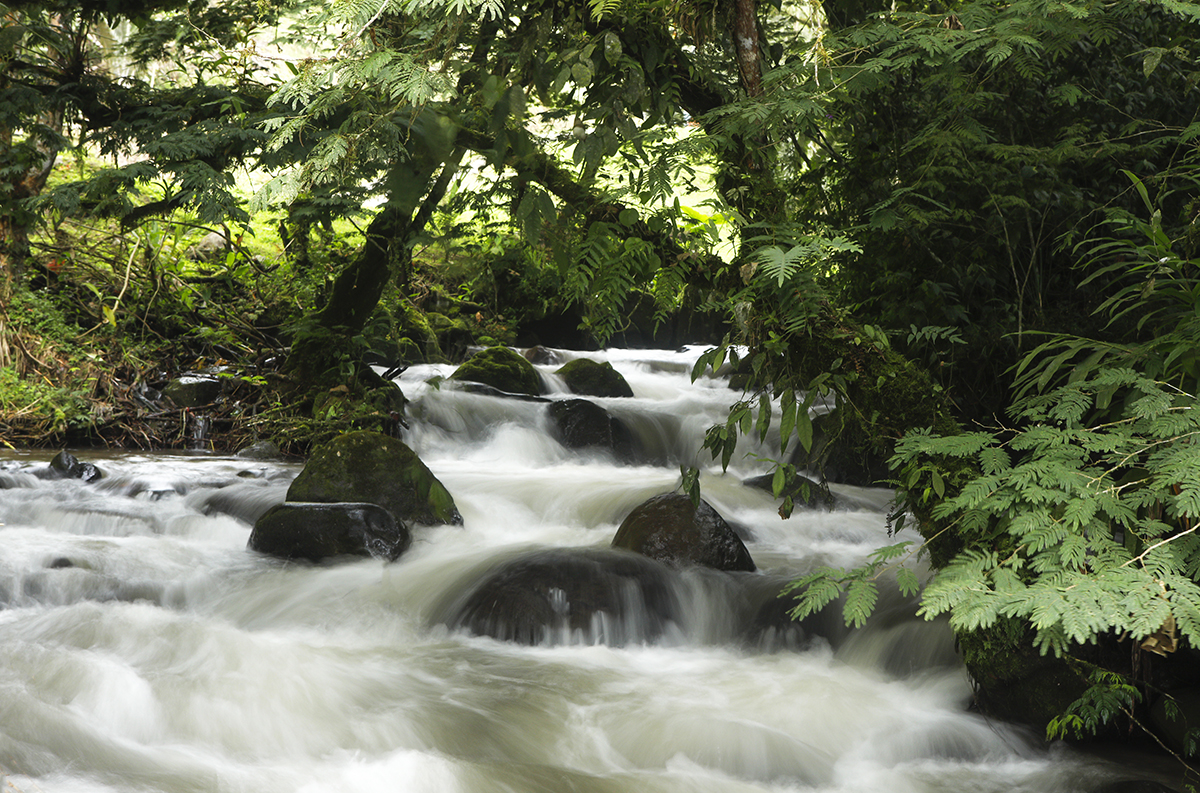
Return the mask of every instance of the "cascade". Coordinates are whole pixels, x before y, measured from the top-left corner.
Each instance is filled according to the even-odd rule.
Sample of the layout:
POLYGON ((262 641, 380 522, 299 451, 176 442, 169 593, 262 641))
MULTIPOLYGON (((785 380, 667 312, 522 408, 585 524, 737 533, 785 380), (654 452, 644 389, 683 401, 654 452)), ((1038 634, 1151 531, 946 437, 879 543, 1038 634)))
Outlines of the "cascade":
POLYGON ((284 497, 301 464, 220 455, 75 452, 106 474, 99 482, 40 477, 49 454, 0 452, 0 789, 33 793, 379 791, 462 793, 849 791, 1093 792, 1128 778, 1171 780, 1157 769, 1089 756, 969 712, 971 688, 944 623, 918 620, 912 603, 887 590, 875 619, 852 632, 832 610, 796 625, 777 595, 783 584, 819 565, 851 566, 887 542, 888 490, 835 486, 833 509, 799 510, 783 521, 769 493, 744 485, 778 453, 778 438, 743 443, 726 473, 699 450, 704 433, 738 396, 721 377, 688 378, 700 350, 555 352, 557 363, 538 365, 549 392, 543 400, 511 399, 444 380, 452 366, 412 366, 399 381, 411 405, 404 439, 452 493, 464 525, 415 526, 412 546, 394 563, 364 557, 312 564, 269 559, 245 548, 253 520, 284 497), (744 540, 756 569, 731 572, 663 564, 609 548, 619 525, 638 505, 679 485, 681 465, 701 467, 702 496, 744 540), (557 435, 548 406, 571 396, 553 371, 577 355, 611 363, 631 385, 633 397, 589 398, 628 428, 634 453, 626 460, 602 449, 568 449, 557 435), (529 597, 535 577, 548 595, 529 597))

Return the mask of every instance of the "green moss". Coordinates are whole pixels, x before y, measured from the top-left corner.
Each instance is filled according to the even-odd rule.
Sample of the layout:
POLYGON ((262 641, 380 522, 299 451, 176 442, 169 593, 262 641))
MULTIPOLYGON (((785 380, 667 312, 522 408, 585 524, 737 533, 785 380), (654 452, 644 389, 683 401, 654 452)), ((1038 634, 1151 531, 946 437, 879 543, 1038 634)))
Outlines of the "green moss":
POLYGON ((377 504, 387 509, 399 520, 409 520, 424 524, 461 524, 462 520, 449 493, 411 449, 401 441, 376 432, 361 431, 342 434, 317 450, 288 490, 288 501, 329 502, 358 501, 377 504))
POLYGON ((436 339, 442 353, 452 360, 461 358, 469 347, 475 343, 475 338, 468 324, 463 319, 453 319, 442 314, 434 312, 427 312, 426 317, 428 324, 436 339))
POLYGON ((534 366, 519 354, 506 347, 497 346, 489 348, 478 353, 464 363, 451 375, 452 379, 482 383, 505 392, 534 395, 542 394, 541 380, 534 366))
POLYGON ((396 328, 395 332, 398 338, 401 349, 414 356, 407 359, 425 362, 438 362, 446 360, 437 335, 427 316, 408 300, 402 300, 396 306, 393 313, 396 328))
POLYGON ((607 362, 601 363, 585 358, 577 358, 567 363, 557 370, 556 374, 562 378, 571 392, 577 394, 601 397, 632 397, 633 393, 625 378, 607 362))
POLYGON ((1008 618, 1002 618, 989 628, 957 634, 965 665, 976 685, 976 704, 981 711, 990 716, 1027 725, 1044 734, 1050 720, 1066 712, 1068 707, 1082 695, 1087 686, 1068 660, 1040 654, 1033 644, 1031 631, 1025 624, 1008 618))

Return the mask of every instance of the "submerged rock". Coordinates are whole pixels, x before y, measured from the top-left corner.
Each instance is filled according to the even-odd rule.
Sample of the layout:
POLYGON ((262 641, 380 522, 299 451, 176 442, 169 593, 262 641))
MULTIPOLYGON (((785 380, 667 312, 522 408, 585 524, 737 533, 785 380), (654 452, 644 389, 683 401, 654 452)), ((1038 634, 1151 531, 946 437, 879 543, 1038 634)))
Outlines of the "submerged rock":
POLYGON ((621 524, 612 542, 613 547, 630 550, 672 565, 699 565, 726 571, 753 571, 757 568, 743 542, 725 520, 705 501, 701 500, 699 507, 695 507, 688 496, 681 494, 663 494, 649 499, 634 509, 621 524))
POLYGON ((543 391, 540 377, 533 365, 518 353, 506 347, 498 346, 480 351, 465 362, 451 375, 451 379, 485 384, 503 392, 517 394, 540 395, 543 391))
POLYGON ((376 432, 359 431, 340 435, 317 450, 291 485, 287 493, 288 502, 366 502, 376 504, 388 510, 396 520, 432 525, 445 524, 462 525, 462 518, 449 492, 408 446, 399 440, 376 432))
POLYGON ((632 434, 626 426, 600 406, 581 398, 553 402, 547 409, 559 432, 559 440, 569 449, 601 449, 611 452, 619 461, 630 462, 634 459, 632 434))
POLYGON ((187 502, 204 515, 221 514, 228 515, 252 525, 270 509, 286 501, 287 485, 271 485, 255 481, 239 483, 217 489, 200 491, 188 495, 187 502))
POLYGON ((587 358, 578 358, 568 362, 556 371, 572 393, 598 397, 633 397, 633 391, 623 376, 613 368, 610 362, 600 363, 587 358))
POLYGON ((252 550, 285 559, 303 559, 315 562, 342 555, 371 556, 391 561, 399 557, 411 544, 411 536, 407 528, 382 507, 369 503, 289 503, 274 506, 256 521, 247 545, 252 550))
POLYGON ((475 583, 458 602, 450 606, 441 622, 480 635, 526 644, 600 643, 613 646, 649 642, 661 637, 671 623, 680 621, 681 605, 672 587, 672 574, 666 567, 642 556, 609 549, 551 549, 529 553, 501 564, 475 583))

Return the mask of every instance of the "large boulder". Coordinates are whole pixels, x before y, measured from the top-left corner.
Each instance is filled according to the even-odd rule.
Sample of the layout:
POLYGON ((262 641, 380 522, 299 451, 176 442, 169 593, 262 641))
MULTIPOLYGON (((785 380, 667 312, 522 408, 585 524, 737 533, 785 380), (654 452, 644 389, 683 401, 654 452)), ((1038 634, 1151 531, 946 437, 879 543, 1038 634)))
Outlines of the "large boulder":
POLYGON ((699 565, 725 571, 753 571, 757 568, 743 542, 725 520, 704 500, 696 508, 686 494, 663 494, 649 499, 634 509, 621 524, 612 542, 613 547, 627 549, 671 565, 699 565))
POLYGON ((620 461, 633 462, 633 436, 627 427, 601 407, 587 400, 570 399, 550 403, 548 412, 558 431, 560 441, 569 449, 600 449, 610 452, 620 461))
POLYGON ((607 362, 600 363, 587 358, 577 358, 565 364, 556 371, 570 391, 576 394, 599 397, 633 397, 633 392, 624 377, 607 362))
POLYGON ((498 346, 480 351, 465 362, 451 375, 451 379, 485 384, 503 392, 516 394, 539 395, 543 390, 540 376, 532 364, 518 353, 508 347, 498 346))
POLYGON ((524 644, 601 643, 614 646, 652 641, 660 637, 671 623, 679 623, 682 610, 672 585, 672 574, 667 568, 645 557, 623 551, 594 549, 543 549, 503 562, 468 587, 458 600, 445 606, 441 621, 453 628, 524 644))
POLYGON ((387 509, 397 520, 429 525, 446 524, 461 525, 462 518, 449 492, 407 445, 396 439, 376 432, 360 431, 340 435, 317 450, 291 485, 287 494, 287 501, 328 503, 349 501, 374 503, 387 509))
POLYGON ((258 552, 286 559, 302 559, 315 562, 343 555, 371 556, 391 561, 399 557, 411 544, 411 536, 407 528, 382 507, 371 503, 283 503, 272 508, 256 520, 247 547, 258 552))

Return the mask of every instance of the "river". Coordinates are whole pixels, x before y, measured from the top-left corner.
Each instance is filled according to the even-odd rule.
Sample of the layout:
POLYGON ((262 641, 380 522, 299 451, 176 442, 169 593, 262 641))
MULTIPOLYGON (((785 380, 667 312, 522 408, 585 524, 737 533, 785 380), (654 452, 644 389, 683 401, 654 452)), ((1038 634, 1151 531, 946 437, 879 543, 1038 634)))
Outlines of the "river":
MULTIPOLYGON (((399 380, 411 403, 406 440, 454 495, 465 525, 415 528, 413 547, 394 564, 368 559, 325 565, 287 564, 246 550, 249 522, 212 508, 216 492, 245 507, 279 502, 301 464, 202 454, 75 452, 106 474, 98 483, 38 478, 52 454, 0 451, 0 790, 54 793, 125 791, 570 793, 795 791, 951 793, 1092 791, 1141 772, 1058 744, 1047 747, 1021 731, 969 712, 971 688, 946 626, 914 619, 909 605, 893 597, 867 628, 847 633, 834 618, 817 634, 746 628, 746 599, 818 565, 852 565, 889 539, 886 528, 887 490, 835 487, 836 509, 799 510, 783 521, 770 494, 744 486, 743 478, 765 471, 772 445, 741 449, 724 475, 699 448, 704 432, 737 396, 718 378, 689 381, 697 351, 605 351, 586 355, 611 362, 630 381, 634 398, 594 399, 634 430, 644 462, 623 466, 601 452, 582 456, 555 441, 543 405, 427 384, 451 367, 413 366, 399 380), (751 538, 745 543, 760 570, 753 574, 675 573, 687 615, 655 642, 611 645, 579 633, 529 647, 449 629, 440 619, 447 604, 492 562, 536 549, 607 547, 623 517, 643 500, 678 486, 681 465, 699 465, 703 497, 751 538)), ((553 399, 566 396, 545 365, 553 399)))

